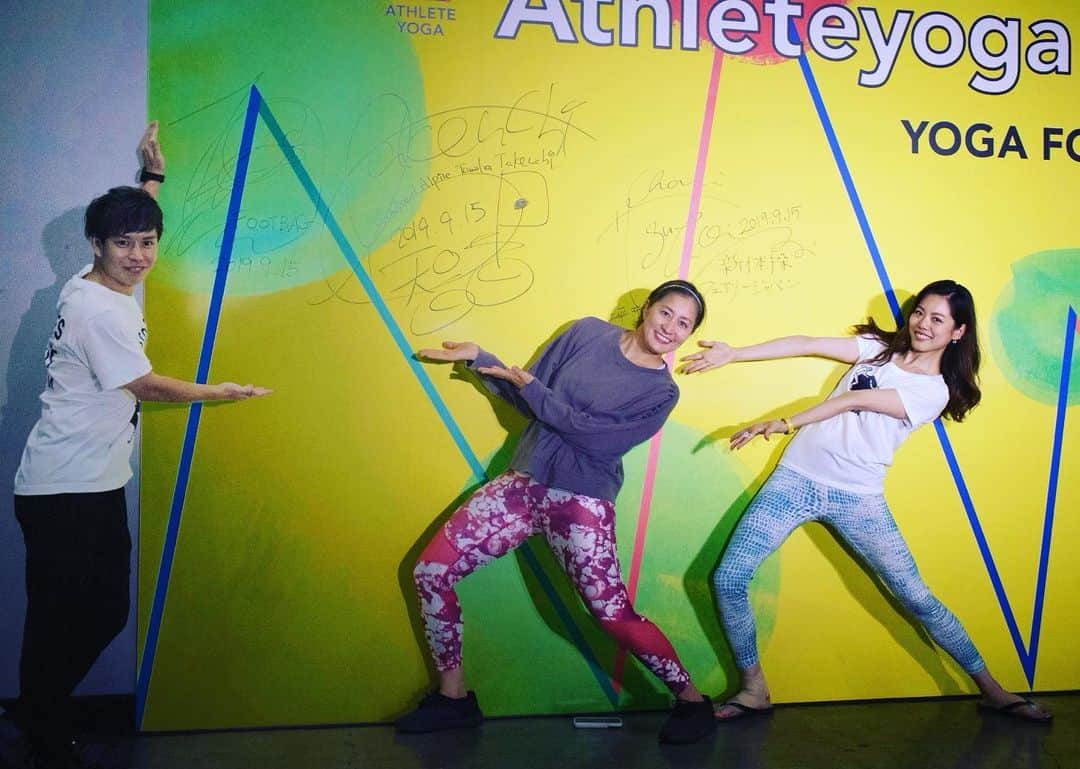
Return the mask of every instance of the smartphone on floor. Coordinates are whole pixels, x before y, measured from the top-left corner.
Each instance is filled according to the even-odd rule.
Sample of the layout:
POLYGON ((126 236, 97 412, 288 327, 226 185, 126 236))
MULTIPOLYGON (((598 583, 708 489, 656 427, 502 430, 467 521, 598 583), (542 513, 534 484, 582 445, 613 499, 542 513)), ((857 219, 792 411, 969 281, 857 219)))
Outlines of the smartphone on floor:
POLYGON ((592 728, 596 729, 617 728, 622 727, 623 723, 621 717, 615 716, 577 716, 573 718, 573 724, 575 728, 592 728))

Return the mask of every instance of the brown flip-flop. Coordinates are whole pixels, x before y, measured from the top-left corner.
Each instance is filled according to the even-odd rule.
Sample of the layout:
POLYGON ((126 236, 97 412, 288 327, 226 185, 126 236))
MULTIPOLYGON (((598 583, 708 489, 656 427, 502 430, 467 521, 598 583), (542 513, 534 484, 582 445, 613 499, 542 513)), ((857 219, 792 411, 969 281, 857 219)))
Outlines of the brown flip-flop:
POLYGON ((757 708, 740 703, 733 700, 726 702, 719 706, 718 710, 729 706, 736 709, 736 714, 723 717, 716 717, 716 721, 726 721, 737 720, 769 714, 774 710, 772 706, 761 708, 757 708))

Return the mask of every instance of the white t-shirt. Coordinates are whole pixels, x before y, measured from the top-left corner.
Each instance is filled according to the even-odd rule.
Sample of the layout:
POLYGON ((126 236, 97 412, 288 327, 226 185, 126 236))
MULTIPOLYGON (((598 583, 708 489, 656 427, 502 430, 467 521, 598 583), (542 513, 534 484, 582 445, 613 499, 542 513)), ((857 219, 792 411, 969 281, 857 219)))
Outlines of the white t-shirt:
POLYGON ((897 392, 908 416, 903 419, 872 411, 845 412, 820 422, 801 427, 788 446, 779 463, 824 484, 862 494, 882 494, 885 474, 896 450, 914 429, 937 418, 948 403, 948 388, 942 376, 906 372, 891 361, 884 363, 870 363, 885 347, 877 338, 859 336, 857 340, 859 349, 858 360, 841 380, 829 398, 857 389, 891 389, 897 392))
POLYGON ((87 265, 65 284, 58 299, 58 321, 49 339, 45 357, 47 381, 41 397, 42 415, 31 431, 15 479, 14 494, 31 495, 108 491, 123 487, 131 476, 130 458, 139 412, 138 399, 120 387, 150 372, 152 367, 143 350, 147 335, 143 314, 134 298, 83 278, 92 266, 87 265))

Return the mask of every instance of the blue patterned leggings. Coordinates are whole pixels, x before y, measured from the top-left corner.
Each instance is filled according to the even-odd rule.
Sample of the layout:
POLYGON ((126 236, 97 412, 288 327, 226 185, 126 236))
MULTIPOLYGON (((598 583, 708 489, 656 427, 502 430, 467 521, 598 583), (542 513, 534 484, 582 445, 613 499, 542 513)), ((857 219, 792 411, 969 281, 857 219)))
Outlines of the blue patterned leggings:
POLYGON ((713 578, 718 607, 738 668, 748 669, 758 662, 755 625, 748 598, 748 585, 754 573, 767 556, 776 550, 799 525, 812 521, 825 522, 867 562, 909 612, 920 620, 934 640, 969 674, 979 673, 986 666, 957 618, 930 592, 920 576, 910 551, 903 539, 882 495, 862 495, 824 485, 783 466, 778 466, 760 490, 738 524, 713 578))

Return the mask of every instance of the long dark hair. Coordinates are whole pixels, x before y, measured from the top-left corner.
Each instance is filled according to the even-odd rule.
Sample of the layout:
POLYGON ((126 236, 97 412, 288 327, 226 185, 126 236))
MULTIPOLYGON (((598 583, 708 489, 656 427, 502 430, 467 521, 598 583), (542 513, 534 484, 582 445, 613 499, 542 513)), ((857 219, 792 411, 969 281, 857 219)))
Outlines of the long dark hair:
MULTIPOLYGON (((949 391, 949 400, 941 415, 959 423, 981 400, 981 392, 978 383, 980 356, 976 330, 976 316, 972 295, 966 287, 952 280, 940 280, 929 284, 922 289, 911 303, 908 315, 930 294, 947 298, 954 324, 967 327, 961 339, 946 345, 941 360, 941 372, 949 391)), ((882 329, 869 317, 867 323, 854 326, 854 334, 873 336, 887 346, 872 362, 880 363, 890 360, 894 354, 904 354, 912 349, 908 318, 895 332, 882 329)))
POLYGON ((698 310, 693 328, 695 332, 704 320, 706 310, 704 297, 696 287, 688 281, 677 279, 666 281, 653 289, 642 306, 636 326, 643 324, 644 313, 647 308, 660 299, 670 293, 678 293, 688 296, 693 299, 697 306, 698 310))

